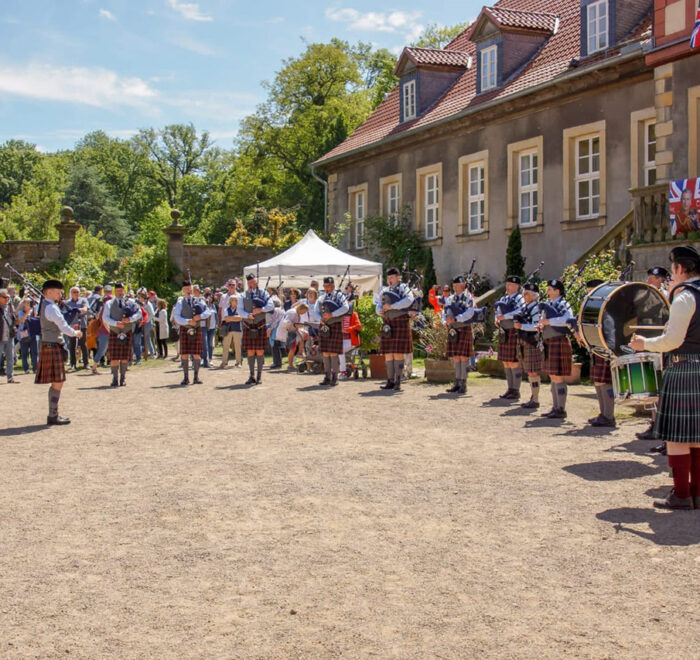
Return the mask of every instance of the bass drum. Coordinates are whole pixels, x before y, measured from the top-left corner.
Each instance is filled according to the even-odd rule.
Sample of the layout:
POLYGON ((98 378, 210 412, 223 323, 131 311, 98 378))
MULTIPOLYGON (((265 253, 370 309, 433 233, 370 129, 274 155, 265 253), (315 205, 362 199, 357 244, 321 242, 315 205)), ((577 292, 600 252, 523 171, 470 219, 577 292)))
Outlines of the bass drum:
POLYGON ((621 347, 628 344, 635 332, 644 337, 654 337, 662 334, 662 330, 632 330, 629 326, 663 326, 669 321, 670 305, 665 296, 655 287, 649 284, 640 282, 607 282, 600 285, 584 298, 579 311, 579 331, 588 349, 600 355, 608 357, 626 355, 621 347))

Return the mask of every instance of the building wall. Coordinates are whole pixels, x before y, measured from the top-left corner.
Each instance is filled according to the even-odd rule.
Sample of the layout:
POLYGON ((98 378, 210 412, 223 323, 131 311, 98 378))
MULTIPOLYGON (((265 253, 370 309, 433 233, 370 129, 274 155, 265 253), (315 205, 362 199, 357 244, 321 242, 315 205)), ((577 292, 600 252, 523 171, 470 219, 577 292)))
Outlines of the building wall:
MULTIPOLYGON (((671 112, 672 116, 672 132, 667 139, 673 155, 673 161, 670 168, 671 179, 675 180, 689 177, 689 145, 688 122, 689 114, 688 89, 700 85, 700 65, 698 57, 689 57, 670 64, 673 68, 671 88, 672 96, 671 112)), ((697 136, 694 141, 697 143, 697 136)))
POLYGON ((189 269, 194 279, 207 281, 216 286, 220 285, 235 276, 242 276, 244 267, 269 258, 275 253, 270 249, 262 247, 258 248, 252 248, 233 246, 184 244, 184 267, 189 269))
POLYGON ((59 260, 59 241, 9 241, 0 243, 0 256, 2 260, 0 271, 0 277, 8 279, 9 273, 4 266, 8 262, 17 270, 21 272, 30 271, 44 271, 51 263, 59 260))
POLYGON ((537 232, 523 234, 523 253, 527 259, 526 268, 535 268, 541 259, 545 261, 543 276, 557 276, 608 229, 631 210, 630 186, 630 113, 654 106, 654 82, 650 79, 599 91, 593 94, 472 132, 467 129, 460 134, 401 151, 383 159, 337 170, 335 208, 330 209, 331 218, 340 220, 347 211, 347 187, 368 182, 368 210, 370 214, 379 212, 379 178, 397 173, 402 173, 402 205, 414 206, 416 198, 416 169, 442 162, 442 239, 433 243, 434 259, 438 278, 444 281, 455 273, 465 270, 476 256, 478 272, 486 274, 495 282, 503 279, 508 236, 507 217, 507 144, 543 135, 543 160, 540 171, 543 176, 541 206, 543 225, 537 232), (569 230, 563 220, 563 129, 605 120, 606 138, 606 158, 607 216, 597 223, 585 222, 569 230), (458 158, 484 150, 489 152, 488 179, 489 233, 479 240, 458 238, 459 184, 458 158))

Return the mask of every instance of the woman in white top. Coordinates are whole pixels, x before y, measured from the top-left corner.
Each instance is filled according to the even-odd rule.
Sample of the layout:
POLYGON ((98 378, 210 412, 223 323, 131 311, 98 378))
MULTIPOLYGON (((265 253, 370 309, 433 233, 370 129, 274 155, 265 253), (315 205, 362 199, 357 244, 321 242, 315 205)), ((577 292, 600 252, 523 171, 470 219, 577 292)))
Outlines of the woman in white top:
POLYGON ((158 328, 157 340, 158 340, 158 359, 164 359, 168 357, 168 349, 167 342, 169 338, 170 329, 167 310, 167 301, 163 299, 158 299, 157 304, 157 311, 156 315, 158 328))

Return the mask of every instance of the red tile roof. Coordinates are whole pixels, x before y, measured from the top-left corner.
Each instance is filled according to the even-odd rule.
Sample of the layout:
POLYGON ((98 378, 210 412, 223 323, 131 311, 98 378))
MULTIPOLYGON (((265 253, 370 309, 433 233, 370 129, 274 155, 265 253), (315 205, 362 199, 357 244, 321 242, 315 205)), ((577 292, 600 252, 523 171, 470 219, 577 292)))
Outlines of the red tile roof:
POLYGON ((494 7, 485 7, 483 13, 487 15, 499 26, 504 27, 538 30, 553 32, 557 25, 557 15, 543 12, 527 11, 496 6, 494 7))
POLYGON ((445 50, 410 47, 404 49, 397 65, 397 69, 404 56, 408 57, 417 65, 426 65, 447 66, 463 68, 467 67, 469 63, 469 54, 463 51, 443 49, 445 50))
MULTIPOLYGON (((484 94, 476 95, 476 66, 466 69, 452 86, 425 112, 414 120, 399 123, 399 100, 398 87, 391 91, 370 117, 343 142, 317 161, 321 163, 354 151, 370 147, 380 141, 413 129, 423 128, 490 101, 502 99, 549 81, 558 76, 569 72, 572 60, 580 58, 579 71, 588 65, 619 54, 619 47, 588 58, 581 58, 580 39, 580 0, 501 0, 492 8, 504 16, 506 11, 513 18, 514 13, 555 16, 559 18, 558 30, 547 38, 542 46, 525 66, 498 88, 484 94)), ((474 24, 458 36, 446 47, 446 51, 475 56, 477 46, 470 40, 474 24)), ((645 41, 649 39, 651 32, 650 14, 629 36, 627 40, 645 41)))

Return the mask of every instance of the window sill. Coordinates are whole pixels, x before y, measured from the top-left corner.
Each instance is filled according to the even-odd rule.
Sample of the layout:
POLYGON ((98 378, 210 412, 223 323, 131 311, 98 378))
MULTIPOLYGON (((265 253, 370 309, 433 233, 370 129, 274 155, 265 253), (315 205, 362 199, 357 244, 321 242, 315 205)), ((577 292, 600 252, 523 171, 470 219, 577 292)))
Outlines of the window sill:
MULTIPOLYGON (((520 225, 520 231, 522 235, 529 234, 536 234, 544 232, 544 226, 541 222, 536 224, 524 226, 520 225)), ((516 226, 506 227, 506 235, 510 236, 516 226)))
POLYGON ((442 237, 437 237, 439 238, 431 239, 422 239, 422 244, 424 247, 428 247, 441 246, 443 241, 442 237))
POLYGON ((489 239, 489 230, 484 230, 480 232, 468 233, 462 233, 456 235, 456 241, 459 243, 463 243, 475 241, 484 241, 489 239))
POLYGON ((561 223, 562 230, 583 229, 606 226, 607 216, 598 216, 600 217, 583 220, 563 220, 561 223))

